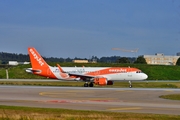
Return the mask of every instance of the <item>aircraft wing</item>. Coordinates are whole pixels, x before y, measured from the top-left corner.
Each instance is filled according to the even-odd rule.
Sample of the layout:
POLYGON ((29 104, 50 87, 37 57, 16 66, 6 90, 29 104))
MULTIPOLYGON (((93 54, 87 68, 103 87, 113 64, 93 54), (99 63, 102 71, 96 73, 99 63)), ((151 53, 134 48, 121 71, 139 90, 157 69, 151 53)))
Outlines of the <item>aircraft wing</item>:
POLYGON ((101 77, 99 76, 95 76, 82 74, 74 73, 65 72, 58 63, 57 66, 59 68, 60 72, 65 73, 66 73, 71 77, 76 79, 77 80, 90 81, 93 79, 91 78, 101 77))
POLYGON ((74 76, 78 78, 78 77, 81 78, 85 79, 86 78, 94 78, 94 76, 87 75, 81 74, 69 73, 64 71, 58 63, 57 66, 59 68, 60 72, 65 73, 66 73, 70 76, 74 76))
POLYGON ((77 74, 67 73, 71 76, 73 76, 86 78, 94 78, 95 76, 86 75, 82 74, 77 74))

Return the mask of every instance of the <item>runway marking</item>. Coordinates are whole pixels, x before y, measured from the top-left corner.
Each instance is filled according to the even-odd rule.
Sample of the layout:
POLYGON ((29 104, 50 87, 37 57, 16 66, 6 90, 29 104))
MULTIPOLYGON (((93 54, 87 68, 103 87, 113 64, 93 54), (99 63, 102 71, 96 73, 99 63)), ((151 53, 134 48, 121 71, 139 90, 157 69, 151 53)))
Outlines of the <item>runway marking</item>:
POLYGON ((73 94, 75 93, 71 93, 61 92, 63 93, 59 92, 40 92, 39 95, 57 95, 61 94, 59 95, 66 94, 73 94))
MULTIPOLYGON (((55 98, 64 98, 68 99, 69 97, 73 97, 74 96, 79 98, 77 99, 83 99, 84 101, 85 97, 84 99, 84 95, 82 94, 77 93, 74 91, 72 92, 40 92, 39 95, 42 96, 50 97, 55 98)), ((115 98, 105 98, 101 97, 103 98, 99 97, 101 98, 97 97, 99 98, 95 97, 89 97, 87 98, 86 99, 87 100, 98 100, 96 101, 100 100, 98 101, 102 100, 106 100, 104 101, 109 100, 118 100, 115 98)))
POLYGON ((65 100, 51 100, 49 101, 45 101, 45 102, 58 103, 71 103, 71 101, 65 100))
POLYGON ((40 92, 39 94, 40 96, 44 96, 48 97, 57 98, 68 99, 70 95, 72 97, 73 96, 77 96, 75 97, 79 96, 78 97, 77 99, 80 100, 84 100, 88 101, 86 100, 91 101, 104 102, 108 102, 112 101, 115 102, 120 101, 116 98, 101 98, 97 97, 99 98, 95 97, 94 98, 92 97, 88 98, 84 98, 82 95, 75 93, 70 93, 62 92, 64 93, 58 92, 40 92))
POLYGON ((114 110, 112 111, 121 110, 138 110, 143 108, 139 107, 130 107, 132 108, 128 107, 124 107, 126 108, 111 108, 106 110, 114 110))
POLYGON ((88 100, 115 100, 117 98, 88 98, 88 100))
POLYGON ((63 91, 66 92, 75 93, 79 92, 84 93, 94 93, 94 91, 82 90, 69 90, 67 91, 63 91))
POLYGON ((133 92, 135 91, 129 90, 116 90, 116 92, 133 92))
POLYGON ((72 93, 60 92, 40 92, 39 95, 41 96, 54 97, 58 98, 63 96, 66 95, 66 96, 70 95, 73 96, 71 95, 76 95, 76 93, 72 93))
MULTIPOLYGON (((81 103, 94 102, 112 102, 112 100, 50 100, 46 101, 40 101, 43 102, 56 103, 81 103)), ((113 100, 113 102, 114 102, 114 101, 113 100)))
POLYGON ((61 95, 64 94, 62 95, 66 94, 64 95, 71 94, 78 94, 79 92, 82 93, 95 93, 92 91, 88 92, 90 91, 64 91, 60 92, 41 92, 38 94, 43 96, 44 94, 44 96, 47 95, 61 95))

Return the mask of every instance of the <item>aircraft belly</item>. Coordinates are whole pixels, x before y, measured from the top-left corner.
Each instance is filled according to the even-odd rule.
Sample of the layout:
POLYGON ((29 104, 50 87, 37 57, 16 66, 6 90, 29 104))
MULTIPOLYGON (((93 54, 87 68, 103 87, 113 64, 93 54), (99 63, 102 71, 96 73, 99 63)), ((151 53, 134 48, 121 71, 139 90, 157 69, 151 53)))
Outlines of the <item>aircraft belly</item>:
POLYGON ((135 77, 135 75, 128 73, 118 73, 120 74, 115 74, 109 75, 111 81, 112 80, 118 80, 116 81, 121 80, 135 80, 139 79, 135 77))
POLYGON ((110 79, 113 80, 117 80, 115 81, 122 80, 126 80, 127 76, 127 75, 121 73, 119 74, 115 74, 109 75, 110 79))

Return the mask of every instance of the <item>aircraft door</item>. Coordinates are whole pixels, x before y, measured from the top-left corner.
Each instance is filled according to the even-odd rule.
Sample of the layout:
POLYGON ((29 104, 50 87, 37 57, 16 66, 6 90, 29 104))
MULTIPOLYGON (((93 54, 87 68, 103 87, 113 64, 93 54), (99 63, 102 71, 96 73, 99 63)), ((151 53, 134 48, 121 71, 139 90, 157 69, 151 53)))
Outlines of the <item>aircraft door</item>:
POLYGON ((132 73, 130 71, 132 70, 128 71, 127 76, 129 81, 130 80, 132 79, 132 73))

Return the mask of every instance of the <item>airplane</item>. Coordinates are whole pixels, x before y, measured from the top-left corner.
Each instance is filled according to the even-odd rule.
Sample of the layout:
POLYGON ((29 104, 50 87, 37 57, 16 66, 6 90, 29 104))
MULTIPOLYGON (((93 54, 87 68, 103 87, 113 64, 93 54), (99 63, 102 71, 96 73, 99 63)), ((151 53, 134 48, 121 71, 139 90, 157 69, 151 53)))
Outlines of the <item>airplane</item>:
POLYGON ((127 67, 84 67, 61 67, 58 63, 57 66, 53 67, 47 64, 45 60, 42 57, 33 46, 28 48, 28 53, 29 55, 32 68, 28 68, 27 67, 26 72, 35 74, 36 75, 42 76, 53 79, 76 81, 84 81, 84 87, 93 87, 94 85, 98 85, 102 86, 107 85, 113 85, 114 81, 129 81, 129 86, 131 89, 132 85, 132 81, 136 81, 145 80, 149 77, 139 69, 135 68, 127 67))

